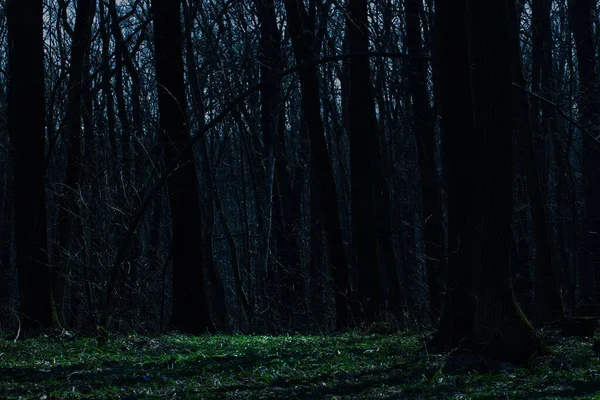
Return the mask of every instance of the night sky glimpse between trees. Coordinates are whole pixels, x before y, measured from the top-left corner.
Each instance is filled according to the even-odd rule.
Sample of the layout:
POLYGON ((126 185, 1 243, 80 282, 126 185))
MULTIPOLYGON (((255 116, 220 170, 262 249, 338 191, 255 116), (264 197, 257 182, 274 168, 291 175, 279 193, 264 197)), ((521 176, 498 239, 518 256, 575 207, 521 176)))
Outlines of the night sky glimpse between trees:
POLYGON ((598 46, 600 29, 596 3, 589 0, 239 0, 3 0, 0 4, 0 176, 4 188, 0 201, 0 325, 24 338, 59 329, 106 337, 112 332, 154 333, 175 330, 192 335, 213 332, 326 334, 355 328, 435 330, 431 345, 464 346, 492 357, 520 363, 547 351, 535 329, 551 323, 573 329, 573 316, 596 316, 600 299, 600 179, 598 46))

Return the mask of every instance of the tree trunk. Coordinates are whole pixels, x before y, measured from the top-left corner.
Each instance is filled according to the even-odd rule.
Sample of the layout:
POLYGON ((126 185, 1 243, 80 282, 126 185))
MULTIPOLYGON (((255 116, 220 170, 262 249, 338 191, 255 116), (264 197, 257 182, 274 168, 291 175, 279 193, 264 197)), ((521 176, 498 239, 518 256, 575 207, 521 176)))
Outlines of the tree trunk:
POLYGON ((508 0, 496 0, 486 3, 470 0, 469 4, 470 40, 473 68, 473 109, 475 134, 478 139, 472 151, 463 151, 463 157, 473 159, 475 163, 475 198, 477 202, 475 209, 476 223, 471 231, 474 247, 472 276, 473 280, 474 312, 473 341, 486 355, 514 362, 525 362, 541 350, 541 344, 529 322, 523 314, 515 299, 510 278, 512 211, 512 95, 510 68, 510 48, 508 28, 508 0))
MULTIPOLYGON (((58 222, 56 238, 56 253, 52 260, 57 272, 57 277, 63 277, 68 276, 69 272, 66 267, 69 259, 69 246, 76 217, 81 217, 77 199, 81 196, 80 182, 82 170, 82 104, 84 89, 84 67, 88 65, 85 59, 89 56, 92 28, 96 5, 96 0, 78 0, 76 17, 72 40, 71 59, 69 70, 69 88, 65 136, 67 147, 67 160, 66 175, 60 198, 58 222)), ((56 289, 54 303, 57 308, 57 315, 62 319, 64 311, 60 308, 64 294, 64 278, 52 284, 56 289)))
POLYGON ((435 154, 434 124, 435 122, 430 104, 429 93, 427 83, 427 66, 426 61, 416 57, 423 55, 420 16, 422 12, 422 2, 418 0, 407 0, 405 4, 408 49, 409 49, 411 73, 409 79, 413 102, 414 120, 414 131, 417 150, 421 185, 421 195, 423 219, 423 240, 425 248, 426 265, 428 278, 430 308, 433 319, 437 320, 442 310, 443 289, 443 279, 442 272, 444 256, 443 251, 443 238, 440 197, 437 186, 437 170, 435 154))
MULTIPOLYGON (((380 240, 381 230, 380 221, 387 210, 383 198, 387 196, 386 183, 382 178, 379 125, 376 117, 370 64, 368 57, 353 57, 350 61, 350 152, 353 230, 355 240, 358 275, 358 285, 359 298, 363 311, 362 319, 366 322, 374 322, 382 316, 382 300, 380 263, 384 258, 391 259, 391 255, 383 254, 380 240)), ((369 47, 367 4, 366 0, 348 0, 349 17, 347 22, 350 52, 367 52, 369 47)))
MULTIPOLYGON (((325 139, 322 119, 320 113, 319 85, 317 71, 313 68, 303 68, 299 72, 302 96, 302 108, 308 129, 311 143, 311 197, 313 202, 317 201, 321 204, 323 213, 317 217, 322 219, 326 234, 333 277, 335 286, 336 322, 337 327, 347 326, 351 324, 348 293, 349 289, 349 272, 343 245, 342 233, 339 219, 338 200, 330 159, 325 139)), ((288 27, 296 60, 300 64, 314 59, 314 54, 308 34, 304 28, 307 14, 303 4, 297 0, 284 0, 288 21, 288 27)), ((313 203, 313 212, 317 210, 313 203)), ((311 228, 316 231, 317 226, 311 228)))
POLYGON ((45 189, 44 183, 45 165, 45 118, 44 45, 42 25, 43 5, 42 0, 12 0, 7 2, 7 14, 9 51, 9 70, 10 78, 8 98, 8 120, 10 137, 15 149, 14 164, 15 218, 15 234, 20 295, 20 311, 23 331, 27 333, 36 332, 42 327, 51 327, 55 321, 52 314, 51 300, 52 296, 52 282, 56 282, 56 269, 48 267, 45 189))
POLYGON ((457 345, 461 339, 470 336, 473 326, 472 285, 471 281, 472 257, 474 249, 473 236, 470 232, 474 224, 473 210, 476 203, 474 181, 475 161, 463 156, 464 149, 478 142, 474 132, 469 71, 470 67, 466 15, 466 0, 461 0, 452 5, 444 0, 436 0, 437 51, 438 57, 435 65, 442 117, 443 137, 443 157, 448 203, 448 270, 446 279, 447 293, 439 330, 432 341, 433 344, 457 345))
MULTIPOLYGON (((214 179, 206 134, 201 140, 201 146, 202 172, 208 189, 204 201, 203 217, 204 221, 202 243, 204 260, 211 288, 210 297, 214 313, 213 320, 217 331, 225 331, 228 323, 225 288, 214 259, 214 235, 215 207, 214 198, 217 190, 213 187, 214 179)), ((186 0, 183 4, 185 29, 186 33, 186 62, 189 67, 187 72, 193 107, 195 111, 199 129, 203 129, 205 124, 205 106, 199 79, 192 40, 193 18, 195 14, 195 9, 187 5, 186 0)))
MULTIPOLYGON (((196 171, 192 151, 189 147, 179 166, 169 178, 167 182, 171 209, 172 223, 173 281, 173 310, 171 326, 186 333, 202 333, 212 329, 212 325, 204 287, 204 275, 201 250, 202 231, 197 189, 196 171)), ((182 53, 182 38, 180 22, 180 0, 152 0, 152 7, 154 26, 154 37, 160 121, 160 136, 164 146, 165 162, 168 167, 189 140, 189 127, 186 112, 186 102, 182 53)))
MULTIPOLYGON (((600 267, 600 247, 599 243, 600 231, 600 188, 598 184, 600 180, 600 146, 595 138, 584 132, 583 136, 583 182, 585 197, 585 208, 581 252, 581 258, 579 262, 578 281, 580 292, 579 301, 585 303, 594 303, 598 302, 598 297, 594 292, 596 279, 595 273, 600 267)), ((593 29, 595 9, 595 2, 588 0, 570 0, 569 5, 571 29, 574 37, 579 75, 579 83, 581 95, 579 97, 580 123, 584 126, 597 126, 598 120, 597 89, 597 76, 595 56, 596 50, 593 38, 593 29)))
MULTIPOLYGON (((513 88, 513 109, 519 133, 519 142, 523 150, 525 159, 525 170, 527 182, 527 191, 530 201, 536 254, 535 263, 535 301, 536 323, 543 324, 564 319, 564 309, 556 275, 557 267, 556 263, 557 259, 552 232, 549 226, 547 208, 542 186, 545 180, 541 179, 539 170, 544 167, 538 163, 536 144, 534 140, 529 111, 529 102, 523 90, 513 88)), ((509 6, 511 81, 523 87, 525 86, 525 79, 522 67, 518 24, 516 18, 516 7, 509 6)))

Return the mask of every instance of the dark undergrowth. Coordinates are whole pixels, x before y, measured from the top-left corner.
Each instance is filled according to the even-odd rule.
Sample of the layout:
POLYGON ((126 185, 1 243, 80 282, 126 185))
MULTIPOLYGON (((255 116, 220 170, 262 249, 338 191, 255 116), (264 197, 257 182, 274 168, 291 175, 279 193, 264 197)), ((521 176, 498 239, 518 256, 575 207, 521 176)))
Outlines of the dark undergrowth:
POLYGON ((199 399, 203 398, 260 399, 455 399, 524 398, 545 399, 568 398, 600 398, 600 361, 593 355, 591 340, 576 338, 562 338, 555 333, 540 332, 550 344, 553 354, 533 359, 525 366, 516 366, 450 350, 442 353, 431 352, 425 345, 429 336, 422 334, 361 335, 352 333, 335 336, 257 336, 233 335, 189 336, 172 334, 153 337, 129 336, 113 338, 102 346, 94 338, 79 338, 63 335, 18 341, 0 340, 0 398, 5 399, 199 399))

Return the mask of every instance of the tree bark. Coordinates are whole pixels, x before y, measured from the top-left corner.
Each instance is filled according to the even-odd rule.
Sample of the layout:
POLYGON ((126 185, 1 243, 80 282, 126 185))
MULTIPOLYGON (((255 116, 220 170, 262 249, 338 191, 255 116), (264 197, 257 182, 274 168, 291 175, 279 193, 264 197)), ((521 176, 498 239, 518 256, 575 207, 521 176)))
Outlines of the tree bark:
MULTIPOLYGON (((59 203, 59 212, 56 239, 56 253, 53 259, 54 266, 57 270, 57 277, 64 277, 69 273, 67 267, 70 242, 76 217, 81 218, 77 200, 80 196, 80 182, 82 171, 82 157, 83 153, 82 144, 82 101, 85 88, 84 77, 84 72, 91 42, 92 27, 96 5, 96 0, 79 0, 77 4, 77 13, 72 38, 71 59, 69 69, 69 88, 65 137, 67 145, 67 161, 66 174, 59 203)), ((54 301, 57 309, 57 314, 62 320, 64 311, 60 306, 63 300, 65 283, 63 278, 60 282, 52 283, 56 289, 54 301)))
MULTIPOLYGON (((204 275, 201 250, 202 232, 195 165, 192 150, 188 147, 178 167, 169 178, 167 183, 171 208, 172 224, 173 284, 173 312, 171 320, 171 326, 186 333, 201 333, 213 329, 204 287, 204 275)), ((180 12, 181 0, 152 0, 152 9, 154 24, 154 36, 160 121, 160 136, 164 146, 165 162, 168 166, 190 140, 187 116, 182 51, 181 16, 180 12)))
POLYGON ((435 65, 442 118, 443 136, 442 146, 448 205, 448 270, 446 278, 447 291, 444 309, 437 334, 432 340, 432 344, 457 345, 462 339, 471 335, 473 326, 472 281, 471 283, 472 258, 474 250, 473 236, 470 232, 475 222, 473 212, 476 203, 474 181, 475 164, 473 159, 463 156, 464 149, 477 143, 477 137, 475 136, 470 85, 470 67, 466 16, 467 8, 467 0, 461 0, 452 5, 444 0, 436 0, 437 53, 438 57, 435 65))
MULTIPOLYGON (((443 250, 443 236, 440 198, 437 182, 437 170, 435 154, 434 121, 427 84, 427 65, 425 60, 414 57, 409 60, 411 72, 409 80, 413 103, 415 140, 418 153, 418 160, 421 185, 421 196, 423 219, 423 235, 429 291, 430 310, 434 320, 438 319, 442 309, 443 289, 443 278, 442 274, 444 257, 443 250)), ((407 0, 405 6, 407 37, 409 56, 421 56, 423 51, 420 16, 422 12, 422 0, 407 0)))
MULTIPOLYGON (((382 316, 382 297, 379 266, 380 255, 378 251, 380 230, 378 216, 379 199, 387 194, 377 193, 385 188, 378 176, 381 174, 379 143, 380 137, 378 122, 376 118, 370 65, 368 57, 353 57, 349 62, 350 76, 350 155, 353 233, 355 237, 356 258, 358 273, 358 291, 362 309, 361 319, 367 322, 374 322, 382 316)), ((348 0, 349 15, 347 22, 350 52, 367 52, 369 46, 367 4, 366 0, 348 0)))
MULTIPOLYGON (((311 143, 311 186, 312 208, 313 212, 319 212, 314 202, 319 201, 322 211, 317 217, 321 220, 325 229, 335 287, 336 319, 336 324, 338 328, 351 325, 349 298, 349 272, 343 245, 342 233, 339 219, 338 200, 329 153, 327 149, 320 111, 319 86, 317 71, 315 67, 301 69, 299 73, 302 96, 302 108, 308 129, 311 143)), ((305 21, 308 17, 303 4, 297 0, 284 0, 288 21, 288 27, 296 60, 300 64, 314 59, 314 52, 311 46, 311 41, 305 29, 305 21)), ((320 228, 317 226, 312 226, 312 231, 320 228)))
POLYGON ((475 135, 478 139, 471 151, 464 151, 463 156, 475 160, 475 170, 475 224, 472 230, 474 246, 472 274, 473 280, 474 310, 473 341, 488 356, 514 362, 526 362, 543 348, 532 327, 522 312, 514 296, 510 277, 512 210, 512 87, 510 71, 510 48, 508 26, 508 0, 496 0, 486 3, 475 0, 468 0, 471 59, 474 67, 472 85, 475 135))
MULTIPOLYGON (((578 284, 580 290, 579 301, 585 303, 597 303, 600 297, 593 291, 598 283, 594 272, 599 269, 600 251, 599 239, 600 231, 600 188, 598 184, 600 180, 600 145, 591 135, 583 133, 583 182, 585 197, 585 217, 583 225, 581 256, 579 261, 578 284)), ((597 67, 595 59, 596 48, 594 44, 593 31, 595 3, 590 0, 570 0, 569 5, 571 29, 574 37, 579 75, 580 94, 578 103, 581 115, 580 121, 583 126, 597 126, 599 108, 597 104, 597 67)))
MULTIPOLYGON (((204 221, 202 241, 203 253, 205 265, 212 290, 209 297, 212 304, 214 313, 213 320, 217 331, 225 331, 228 323, 228 316, 226 304, 226 296, 223 281, 217 269, 214 257, 214 243, 215 199, 216 191, 214 183, 212 164, 206 136, 201 139, 201 158, 203 176, 208 189, 204 201, 203 217, 204 221)), ((190 88, 193 108, 195 112, 199 129, 203 129, 205 122, 205 106, 199 79, 192 40, 193 18, 196 11, 194 5, 188 6, 185 0, 183 4, 186 38, 186 60, 188 67, 187 75, 190 88)))
MULTIPOLYGON (((524 153, 527 184, 527 191, 530 202, 535 246, 535 303, 536 321, 539 325, 563 319, 565 317, 558 281, 556 276, 557 268, 556 262, 557 258, 552 232, 549 227, 547 206, 544 198, 543 187, 545 180, 540 178, 540 171, 543 167, 538 162, 536 147, 531 124, 529 109, 530 104, 523 90, 513 89, 513 110, 519 134, 519 142, 524 153)), ((509 6, 510 46, 511 81, 523 87, 525 86, 525 79, 522 67, 516 7, 509 6)))
POLYGON ((11 0, 7 2, 7 13, 9 52, 9 69, 10 77, 8 99, 8 115, 9 133, 16 153, 13 159, 15 200, 15 235, 19 281, 22 330, 27 333, 37 333, 41 327, 50 327, 56 322, 52 313, 52 282, 56 282, 56 270, 48 266, 45 190, 44 182, 45 166, 45 118, 44 45, 42 24, 43 4, 42 0, 11 0))

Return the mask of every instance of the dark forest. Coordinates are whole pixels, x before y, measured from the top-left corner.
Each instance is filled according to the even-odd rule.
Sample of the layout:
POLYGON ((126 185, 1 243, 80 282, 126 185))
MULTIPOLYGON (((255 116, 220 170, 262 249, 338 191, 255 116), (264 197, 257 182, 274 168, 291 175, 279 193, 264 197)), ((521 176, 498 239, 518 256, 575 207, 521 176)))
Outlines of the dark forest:
MULTIPOLYGON (((0 389, 26 384, 3 354, 29 350, 35 359, 41 343, 92 343, 99 349, 126 347, 161 348, 174 337, 246 344, 245 361, 266 364, 265 348, 251 338, 268 338, 327 348, 366 342, 386 349, 391 364, 399 364, 389 340, 409 341, 411 357, 441 357, 427 376, 429 386, 443 374, 466 374, 465 356, 528 368, 547 368, 566 351, 555 346, 571 339, 571 353, 583 352, 590 358, 577 368, 589 375, 576 390, 590 396, 600 388, 600 363, 590 359, 600 352, 600 339, 594 339, 600 304, 600 26, 598 3, 588 0, 8 0, 0 1, 0 177, 4 189, 0 198, 0 338, 0 389)), ((263 392, 247 392, 242 398, 311 398, 363 396, 378 383, 361 383, 361 390, 275 392, 270 380, 263 392)), ((451 398, 430 387, 430 392, 396 392, 388 398, 451 398)), ((210 395, 201 391, 185 393, 200 398, 210 395)), ((215 373, 234 367, 216 364, 215 373)))

